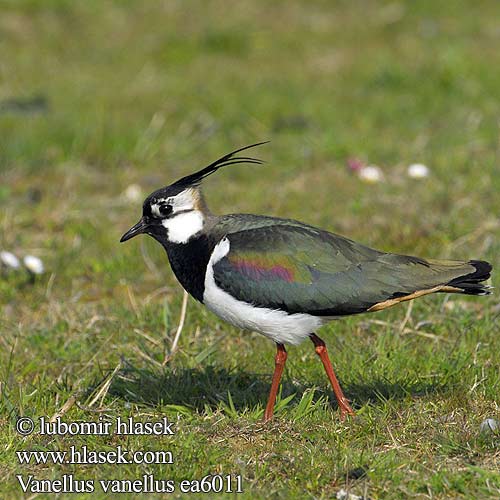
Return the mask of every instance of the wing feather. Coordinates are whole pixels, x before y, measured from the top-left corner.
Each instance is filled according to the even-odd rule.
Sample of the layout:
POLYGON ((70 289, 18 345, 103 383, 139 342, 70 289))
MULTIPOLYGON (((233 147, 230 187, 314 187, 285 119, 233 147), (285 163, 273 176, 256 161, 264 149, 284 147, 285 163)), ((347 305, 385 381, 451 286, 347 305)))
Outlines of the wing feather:
POLYGON ((293 221, 257 217, 252 221, 242 220, 239 226, 232 221, 230 232, 223 224, 217 229, 229 239, 230 247, 228 254, 214 265, 214 278, 217 285, 237 299, 257 306, 283 310, 292 313, 306 313, 322 316, 338 316, 363 312, 379 303, 445 284, 457 277, 474 269, 468 263, 459 262, 427 261, 419 258, 381 252, 356 243, 346 238, 293 221))

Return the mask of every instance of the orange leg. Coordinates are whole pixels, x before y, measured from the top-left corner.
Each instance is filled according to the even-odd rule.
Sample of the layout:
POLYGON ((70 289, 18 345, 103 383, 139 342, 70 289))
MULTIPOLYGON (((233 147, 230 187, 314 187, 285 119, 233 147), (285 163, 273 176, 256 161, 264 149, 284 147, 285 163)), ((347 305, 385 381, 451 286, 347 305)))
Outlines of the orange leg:
POLYGON ((269 421, 272 417, 274 412, 274 407, 279 386, 282 375, 286 361, 287 357, 287 353, 283 344, 277 343, 277 352, 275 358, 275 370, 273 376, 270 392, 264 415, 263 421, 265 422, 269 421))
POLYGON ((344 420, 347 414, 351 415, 355 414, 348 401, 344 395, 333 369, 331 362, 328 355, 326 346, 323 340, 313 333, 309 336, 315 346, 315 350, 322 362, 327 375, 330 381, 339 406, 341 414, 341 420, 344 420))

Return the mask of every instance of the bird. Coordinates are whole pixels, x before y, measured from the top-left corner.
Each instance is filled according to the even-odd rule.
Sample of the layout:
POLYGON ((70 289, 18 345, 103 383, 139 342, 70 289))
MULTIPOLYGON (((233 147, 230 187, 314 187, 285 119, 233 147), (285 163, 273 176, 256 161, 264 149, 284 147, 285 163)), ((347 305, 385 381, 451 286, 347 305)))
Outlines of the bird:
POLYGON ((492 287, 484 283, 490 276, 492 265, 484 260, 436 260, 376 250, 342 236, 293 219, 241 213, 215 216, 209 209, 201 189, 202 181, 220 169, 239 164, 262 164, 262 160, 244 155, 246 150, 263 145, 266 141, 242 147, 225 155, 203 168, 151 193, 144 201, 140 220, 123 235, 120 241, 124 242, 140 234, 150 235, 163 246, 175 276, 185 290, 208 309, 227 322, 241 329, 259 332, 276 344, 275 366, 264 416, 265 423, 272 418, 278 390, 287 358, 286 345, 297 345, 309 337, 322 363, 335 395, 342 420, 354 412, 340 385, 331 363, 325 342, 317 335, 317 330, 330 321, 348 316, 379 311, 422 296, 437 293, 456 293, 470 295, 489 295, 492 287))

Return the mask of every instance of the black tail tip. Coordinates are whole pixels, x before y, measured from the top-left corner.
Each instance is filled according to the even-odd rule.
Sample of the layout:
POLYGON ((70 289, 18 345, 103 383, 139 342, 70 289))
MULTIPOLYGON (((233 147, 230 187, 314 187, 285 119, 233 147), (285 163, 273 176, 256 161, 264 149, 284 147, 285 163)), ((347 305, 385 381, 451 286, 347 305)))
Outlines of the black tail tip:
POLYGON ((456 278, 449 283, 449 285, 454 286, 461 289, 461 293, 472 295, 487 295, 491 294, 491 286, 482 283, 490 278, 492 269, 492 265, 485 261, 475 260, 471 260, 467 263, 474 267, 475 271, 471 273, 456 278))
POLYGON ((475 267, 476 271, 466 277, 467 281, 473 281, 478 283, 486 280, 490 278, 492 269, 493 269, 492 265, 488 262, 479 260, 470 260, 468 263, 475 267))

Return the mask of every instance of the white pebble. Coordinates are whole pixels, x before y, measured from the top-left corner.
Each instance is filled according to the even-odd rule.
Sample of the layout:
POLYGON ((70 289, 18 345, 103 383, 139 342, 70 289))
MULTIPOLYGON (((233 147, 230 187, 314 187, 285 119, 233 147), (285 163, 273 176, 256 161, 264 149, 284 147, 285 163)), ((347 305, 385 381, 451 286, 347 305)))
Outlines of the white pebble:
POLYGON ((44 271, 44 266, 42 260, 37 257, 30 255, 26 255, 23 260, 24 265, 31 273, 36 274, 42 274, 44 271))
POLYGON ((12 269, 19 269, 20 267, 20 262, 18 258, 12 253, 7 251, 1 251, 0 254, 0 261, 3 265, 12 269))
POLYGON ((382 181, 384 177, 382 171, 378 166, 374 165, 370 165, 359 169, 358 174, 359 178, 364 181, 370 183, 376 183, 382 181))
POLYGON ((364 497, 351 493, 350 493, 344 489, 342 489, 337 492, 336 496, 337 500, 363 500, 364 497))
POLYGON ((492 418, 486 418, 480 425, 480 431, 484 433, 493 432, 497 431, 499 429, 499 425, 498 421, 492 418))
POLYGON ((129 201, 134 202, 141 201, 143 197, 142 191, 141 187, 137 184, 132 184, 128 186, 124 192, 124 197, 129 201))
POLYGON ((425 178, 429 176, 430 172, 429 168, 426 165, 418 163, 416 163, 408 166, 407 173, 408 176, 412 178, 419 179, 425 178))

